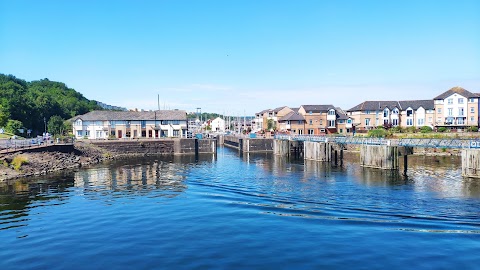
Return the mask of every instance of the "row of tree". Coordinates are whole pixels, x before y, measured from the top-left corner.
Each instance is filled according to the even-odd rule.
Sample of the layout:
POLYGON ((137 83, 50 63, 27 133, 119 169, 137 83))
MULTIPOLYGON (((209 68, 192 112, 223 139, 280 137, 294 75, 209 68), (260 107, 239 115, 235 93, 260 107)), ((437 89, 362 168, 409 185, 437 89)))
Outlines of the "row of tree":
POLYGON ((0 74, 0 127, 4 127, 9 132, 19 135, 26 135, 29 129, 32 136, 43 133, 46 127, 51 133, 60 134, 65 130, 64 120, 74 117, 76 115, 83 114, 93 110, 101 109, 94 100, 88 100, 80 93, 71 88, 68 88, 64 83, 52 81, 45 79, 28 82, 11 75, 0 74))

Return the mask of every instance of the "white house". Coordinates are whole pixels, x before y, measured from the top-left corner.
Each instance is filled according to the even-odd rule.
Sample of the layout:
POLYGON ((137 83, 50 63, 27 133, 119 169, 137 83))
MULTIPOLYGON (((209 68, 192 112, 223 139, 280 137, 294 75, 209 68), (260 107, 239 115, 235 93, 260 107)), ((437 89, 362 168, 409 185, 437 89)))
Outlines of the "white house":
POLYGON ((225 132, 225 120, 219 117, 218 117, 210 122, 211 131, 216 132, 225 132))
POLYGON ((188 126, 187 121, 186 112, 181 110, 160 110, 158 111, 93 111, 86 114, 77 116, 71 119, 73 123, 73 133, 77 139, 97 139, 118 138, 149 138, 172 137, 187 137, 188 126))

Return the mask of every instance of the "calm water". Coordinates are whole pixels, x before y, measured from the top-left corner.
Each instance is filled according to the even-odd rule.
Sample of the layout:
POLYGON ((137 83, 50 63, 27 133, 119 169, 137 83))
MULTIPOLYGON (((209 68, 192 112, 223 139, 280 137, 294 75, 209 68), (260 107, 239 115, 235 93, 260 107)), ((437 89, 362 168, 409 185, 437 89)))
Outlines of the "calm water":
POLYGON ((233 150, 220 148, 217 159, 207 156, 196 162, 189 157, 119 161, 53 177, 12 183, 0 187, 0 269, 177 269, 181 268, 210 269, 331 269, 347 268, 362 269, 424 268, 429 269, 478 269, 480 265, 480 180, 460 178, 460 161, 457 157, 433 158, 410 158, 409 163, 413 167, 407 179, 399 175, 358 167, 356 154, 349 154, 343 166, 336 167, 316 162, 291 161, 269 155, 246 155, 241 157, 233 150))

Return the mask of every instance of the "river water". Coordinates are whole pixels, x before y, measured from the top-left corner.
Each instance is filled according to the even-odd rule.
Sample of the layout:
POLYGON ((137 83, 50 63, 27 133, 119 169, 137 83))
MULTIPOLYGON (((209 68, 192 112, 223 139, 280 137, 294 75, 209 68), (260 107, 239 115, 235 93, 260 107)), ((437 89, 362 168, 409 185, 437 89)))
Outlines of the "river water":
POLYGON ((202 156, 197 163, 192 157, 169 157, 117 161, 53 176, 17 181, 0 186, 0 269, 336 269, 343 268, 366 269, 478 269, 480 265, 480 180, 462 178, 459 157, 410 157, 408 177, 379 170, 362 168, 358 164, 358 153, 347 154, 343 166, 283 158, 265 154, 239 156, 237 151, 220 147, 217 157, 202 156))

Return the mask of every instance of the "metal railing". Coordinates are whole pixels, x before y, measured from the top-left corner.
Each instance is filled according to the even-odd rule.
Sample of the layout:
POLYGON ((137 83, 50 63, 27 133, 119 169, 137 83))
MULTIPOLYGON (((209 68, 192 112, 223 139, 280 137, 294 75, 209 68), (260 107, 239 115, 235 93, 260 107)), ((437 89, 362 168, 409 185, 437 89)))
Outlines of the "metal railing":
POLYGON ((338 136, 336 137, 321 136, 305 135, 276 135, 274 139, 285 140, 305 141, 326 142, 331 142, 341 144, 375 145, 384 145, 410 147, 433 148, 469 149, 480 149, 480 139, 429 139, 423 138, 419 139, 413 138, 391 139, 391 140, 381 138, 349 137, 338 136))

